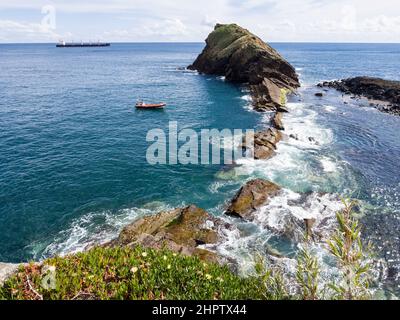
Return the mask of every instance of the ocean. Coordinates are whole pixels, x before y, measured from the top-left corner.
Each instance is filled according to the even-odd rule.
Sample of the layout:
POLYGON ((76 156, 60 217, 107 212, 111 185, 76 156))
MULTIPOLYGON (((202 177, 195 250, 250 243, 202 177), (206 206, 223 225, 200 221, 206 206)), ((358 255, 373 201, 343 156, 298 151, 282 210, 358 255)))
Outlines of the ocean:
MULTIPOLYGON (((267 161, 242 160, 239 167, 233 169, 222 165, 149 165, 146 160, 146 133, 155 128, 167 130, 170 121, 178 121, 178 129, 263 129, 270 121, 269 114, 260 114, 253 111, 245 88, 225 82, 223 78, 203 75, 185 70, 203 49, 203 43, 120 43, 107 48, 56 48, 54 44, 0 44, 0 262, 20 262, 79 251, 94 243, 104 242, 114 238, 125 225, 141 216, 180 206, 194 204, 220 217, 228 201, 247 180, 257 177, 266 178, 282 186, 285 192, 257 214, 261 222, 265 216, 263 210, 279 215, 298 214, 299 208, 292 204, 299 194, 310 193, 315 199, 308 208, 311 213, 323 207, 333 211, 341 207, 335 195, 360 199, 360 214, 364 237, 372 242, 378 255, 388 263, 389 275, 381 284, 385 292, 394 293, 399 292, 400 256, 400 117, 379 112, 363 100, 349 99, 345 104, 341 94, 330 89, 321 100, 313 94, 322 90, 315 86, 318 82, 362 75, 400 80, 400 44, 345 44, 275 43, 271 44, 299 71, 302 87, 297 95, 290 98, 288 106, 291 112, 284 117, 287 134, 298 137, 279 143, 277 156, 267 161), (136 110, 134 106, 137 99, 154 102, 166 101, 168 105, 165 110, 136 110)), ((227 241, 214 250, 239 260, 242 273, 250 272, 255 252, 265 250, 265 246, 273 246, 290 257, 296 252, 296 246, 279 238, 257 225, 234 222, 238 228, 226 235, 227 241)))

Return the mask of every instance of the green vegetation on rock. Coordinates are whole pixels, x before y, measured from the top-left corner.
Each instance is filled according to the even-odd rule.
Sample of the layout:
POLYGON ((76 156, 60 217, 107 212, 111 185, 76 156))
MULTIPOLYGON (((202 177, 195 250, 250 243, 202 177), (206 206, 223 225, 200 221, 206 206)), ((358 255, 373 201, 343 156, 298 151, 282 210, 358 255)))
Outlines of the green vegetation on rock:
POLYGON ((64 257, 58 257, 46 260, 42 265, 33 264, 21 268, 18 273, 5 282, 4 287, 0 288, 0 299, 48 299, 52 300, 89 299, 191 299, 262 299, 266 297, 257 277, 242 278, 234 274, 225 266, 204 263, 199 258, 182 256, 167 250, 159 251, 138 247, 132 249, 127 247, 107 248, 98 247, 86 252, 64 257), (46 274, 45 269, 55 270, 55 287, 51 289, 44 289, 42 281, 46 274))

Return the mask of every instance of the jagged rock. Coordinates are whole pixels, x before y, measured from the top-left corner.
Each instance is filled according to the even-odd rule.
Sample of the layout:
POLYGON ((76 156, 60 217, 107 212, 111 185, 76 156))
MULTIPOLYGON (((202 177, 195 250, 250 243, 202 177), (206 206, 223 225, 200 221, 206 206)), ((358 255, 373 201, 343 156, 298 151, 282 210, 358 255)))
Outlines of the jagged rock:
POLYGON ((270 197, 276 196, 281 190, 279 186, 273 183, 266 180, 260 179, 256 179, 250 181, 243 186, 236 195, 228 208, 225 213, 228 215, 238 217, 247 220, 252 220, 254 211, 267 203, 270 197))
POLYGON ((0 286, 2 286, 4 282, 5 281, 17 271, 20 265, 18 264, 12 264, 4 263, 0 263, 0 286))
POLYGON ((206 40, 206 47, 191 66, 187 69, 196 70, 202 73, 223 76, 229 81, 248 84, 253 98, 253 103, 256 110, 261 111, 268 109, 275 109, 284 104, 286 93, 297 89, 300 85, 295 69, 275 50, 249 31, 235 24, 217 24, 214 30, 206 40))
MULTIPOLYGON (((356 77, 337 81, 325 82, 319 84, 320 87, 327 87, 334 88, 337 90, 346 94, 351 94, 364 97, 370 99, 388 103, 388 106, 381 103, 374 104, 380 111, 398 115, 400 115, 400 81, 391 81, 378 78, 364 77, 356 77)), ((352 96, 352 100, 358 97, 352 96)))
POLYGON ((219 260, 215 253, 202 249, 198 248, 199 245, 208 244, 214 244, 218 242, 219 238, 218 234, 215 229, 221 222, 217 219, 211 216, 205 211, 195 206, 189 206, 185 208, 180 208, 173 210, 142 218, 125 227, 117 238, 108 245, 114 246, 119 245, 125 246, 140 245, 151 248, 157 249, 166 248, 185 255, 196 255, 205 260, 215 262, 219 260))
POLYGON ((283 137, 281 132, 274 128, 269 128, 266 130, 258 132, 253 135, 252 134, 248 134, 243 137, 243 142, 241 146, 245 151, 249 150, 253 151, 254 159, 258 160, 263 159, 268 159, 274 156, 277 148, 277 143, 282 140, 283 137))
POLYGON ((279 130, 285 130, 282 119, 283 115, 283 113, 281 112, 276 112, 273 117, 272 119, 272 123, 274 127, 275 128, 279 130))

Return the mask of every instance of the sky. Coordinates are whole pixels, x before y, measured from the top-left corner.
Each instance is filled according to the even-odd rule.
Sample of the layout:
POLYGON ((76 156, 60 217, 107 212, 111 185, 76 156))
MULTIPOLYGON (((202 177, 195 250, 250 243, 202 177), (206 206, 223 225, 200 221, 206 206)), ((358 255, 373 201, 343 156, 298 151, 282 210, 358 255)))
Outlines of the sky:
POLYGON ((217 23, 236 23, 248 29, 268 42, 387 42, 396 43, 400 42, 400 0, 227 0, 90 0, 0 0, 0 43, 29 42, 85 41, 133 42, 202 42, 217 23))

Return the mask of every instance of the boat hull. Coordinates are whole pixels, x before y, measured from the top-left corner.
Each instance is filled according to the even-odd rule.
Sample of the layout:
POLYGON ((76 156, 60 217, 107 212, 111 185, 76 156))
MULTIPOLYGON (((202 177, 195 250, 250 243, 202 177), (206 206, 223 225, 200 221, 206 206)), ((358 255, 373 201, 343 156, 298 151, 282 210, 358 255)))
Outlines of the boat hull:
POLYGON ((138 104, 137 103, 136 108, 141 109, 161 109, 165 107, 167 105, 164 103, 160 103, 162 104, 138 104))

